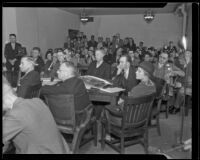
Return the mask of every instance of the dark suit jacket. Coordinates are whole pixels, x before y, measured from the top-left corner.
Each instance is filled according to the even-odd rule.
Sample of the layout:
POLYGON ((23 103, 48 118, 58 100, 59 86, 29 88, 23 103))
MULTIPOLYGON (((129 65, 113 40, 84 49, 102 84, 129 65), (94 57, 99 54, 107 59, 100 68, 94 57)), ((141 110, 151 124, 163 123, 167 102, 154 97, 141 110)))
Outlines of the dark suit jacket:
POLYGON ((40 76, 38 72, 33 70, 34 71, 31 71, 26 75, 20 79, 20 86, 18 86, 17 91, 17 96, 20 97, 25 98, 26 96, 27 91, 30 86, 36 85, 40 83, 41 83, 40 78, 40 76))
POLYGON ((52 62, 52 60, 47 60, 44 67, 44 77, 50 77, 50 70, 48 70, 52 62))
POLYGON ((54 119, 50 111, 46 105, 38 98, 28 99, 18 98, 14 103, 12 109, 8 111, 4 117, 3 122, 3 143, 12 140, 16 149, 16 153, 21 154, 65 154, 69 153, 69 147, 60 133, 58 129, 54 119))
POLYGON ((82 80, 77 77, 73 77, 63 81, 65 82, 60 82, 55 85, 50 86, 48 85, 43 86, 41 89, 40 94, 42 95, 59 94, 70 94, 74 95, 75 99, 75 110, 80 110, 84 108, 90 103, 89 98, 89 96, 86 89, 84 84, 82 80), (80 95, 84 95, 83 98, 78 97, 80 96, 83 97, 80 95))
POLYGON ((116 75, 117 73, 117 67, 116 70, 114 72, 113 76, 114 80, 113 81, 114 85, 121 87, 127 90, 125 91, 128 92, 132 89, 132 88, 138 84, 138 80, 136 78, 136 71, 135 67, 131 65, 129 69, 129 72, 128 77, 126 80, 123 74, 122 73, 118 75, 116 75))
POLYGON ((15 45, 15 49, 13 51, 11 44, 12 43, 8 43, 5 45, 4 54, 7 62, 6 63, 7 70, 12 70, 12 66, 8 60, 12 60, 16 58, 17 58, 17 62, 16 60, 14 67, 15 70, 19 70, 20 58, 21 57, 17 57, 18 52, 21 47, 21 44, 20 43, 16 43, 15 45))
POLYGON ((111 66, 105 62, 103 62, 97 69, 96 66, 97 61, 93 61, 89 66, 88 68, 87 75, 95 76, 103 79, 110 80, 111 78, 111 66))
POLYGON ((36 61, 36 63, 39 65, 35 66, 35 71, 38 71, 40 74, 43 70, 44 72, 44 64, 45 66, 44 61, 42 58, 42 57, 39 56, 36 61))

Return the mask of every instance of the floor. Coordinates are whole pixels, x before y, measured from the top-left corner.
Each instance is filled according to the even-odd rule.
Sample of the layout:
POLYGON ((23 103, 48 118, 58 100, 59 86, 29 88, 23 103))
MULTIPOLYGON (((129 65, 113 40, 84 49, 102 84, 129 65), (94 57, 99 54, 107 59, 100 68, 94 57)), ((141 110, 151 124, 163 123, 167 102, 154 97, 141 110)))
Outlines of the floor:
MULTIPOLYGON (((166 120, 165 115, 165 113, 161 113, 160 117, 161 135, 160 137, 158 134, 156 128, 153 128, 149 130, 149 147, 150 153, 158 153, 157 150, 159 149, 165 153, 170 157, 174 159, 188 159, 192 158, 190 152, 186 151, 185 152, 179 149, 177 149, 173 150, 172 145, 177 144, 176 142, 179 136, 175 136, 180 134, 177 133, 180 129, 181 123, 181 116, 178 112, 176 115, 169 114, 169 116, 166 120)), ((114 150, 106 145, 105 149, 101 151, 101 147, 99 142, 96 148, 95 146, 94 146, 92 141, 80 148, 80 150, 79 154, 119 154, 114 150)), ((187 140, 187 139, 191 138, 192 133, 191 132, 192 128, 191 113, 191 109, 188 116, 184 118, 184 124, 183 141, 187 140)), ((144 154, 144 150, 142 146, 138 144, 126 148, 125 151, 126 154, 144 154)), ((100 127, 102 126, 98 126, 99 130, 98 139, 100 139, 100 127)))

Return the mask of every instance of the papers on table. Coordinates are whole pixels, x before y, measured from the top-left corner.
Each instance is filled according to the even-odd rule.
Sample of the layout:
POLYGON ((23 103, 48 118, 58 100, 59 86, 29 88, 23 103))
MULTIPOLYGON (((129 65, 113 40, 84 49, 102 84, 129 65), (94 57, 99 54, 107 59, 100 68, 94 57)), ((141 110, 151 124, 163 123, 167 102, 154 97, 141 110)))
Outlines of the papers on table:
POLYGON ((111 93, 114 93, 124 91, 126 89, 115 87, 111 88, 109 88, 103 89, 105 88, 100 88, 100 90, 111 93))
POLYGON ((112 83, 108 81, 107 80, 92 76, 87 75, 85 76, 80 76, 80 77, 83 81, 86 87, 87 90, 88 88, 88 90, 92 88, 95 88, 105 92, 112 93, 120 92, 126 90, 121 88, 115 87, 111 87, 107 85, 112 85, 112 83))
MULTIPOLYGON (((51 78, 42 78, 40 79, 44 82, 50 82, 51 80, 51 78)), ((52 81, 61 81, 59 79, 55 79, 52 81)))
POLYGON ((107 86, 108 84, 111 85, 112 83, 104 79, 93 76, 87 75, 84 76, 80 76, 80 77, 84 82, 87 81, 87 82, 91 81, 95 81, 104 82, 107 86))

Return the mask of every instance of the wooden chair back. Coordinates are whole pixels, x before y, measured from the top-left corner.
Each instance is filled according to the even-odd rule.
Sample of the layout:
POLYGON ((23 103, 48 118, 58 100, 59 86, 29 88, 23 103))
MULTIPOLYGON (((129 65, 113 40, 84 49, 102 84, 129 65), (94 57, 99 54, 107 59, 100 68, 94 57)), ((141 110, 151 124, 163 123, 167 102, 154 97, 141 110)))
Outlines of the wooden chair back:
POLYGON ((123 111, 122 126, 124 129, 129 128, 146 127, 147 127, 148 122, 152 105, 153 101, 155 97, 155 93, 147 96, 136 98, 131 98, 129 97, 125 98, 125 102, 123 111))
POLYGON ((25 98, 38 98, 40 94, 40 90, 42 85, 40 82, 39 84, 31 86, 27 89, 26 93, 25 98))

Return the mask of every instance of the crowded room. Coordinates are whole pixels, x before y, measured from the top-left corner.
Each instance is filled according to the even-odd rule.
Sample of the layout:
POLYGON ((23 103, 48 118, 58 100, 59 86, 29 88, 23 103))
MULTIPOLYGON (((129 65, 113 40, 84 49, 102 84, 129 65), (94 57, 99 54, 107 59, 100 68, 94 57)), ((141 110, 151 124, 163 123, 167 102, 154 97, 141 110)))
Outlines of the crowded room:
POLYGON ((3 115, 2 132, 3 156, 10 154, 102 154, 161 155, 168 159, 191 159, 192 155, 192 3, 166 3, 163 7, 133 8, 121 8, 67 7, 3 7, 2 40, 2 94, 3 100, 2 111, 3 115))

